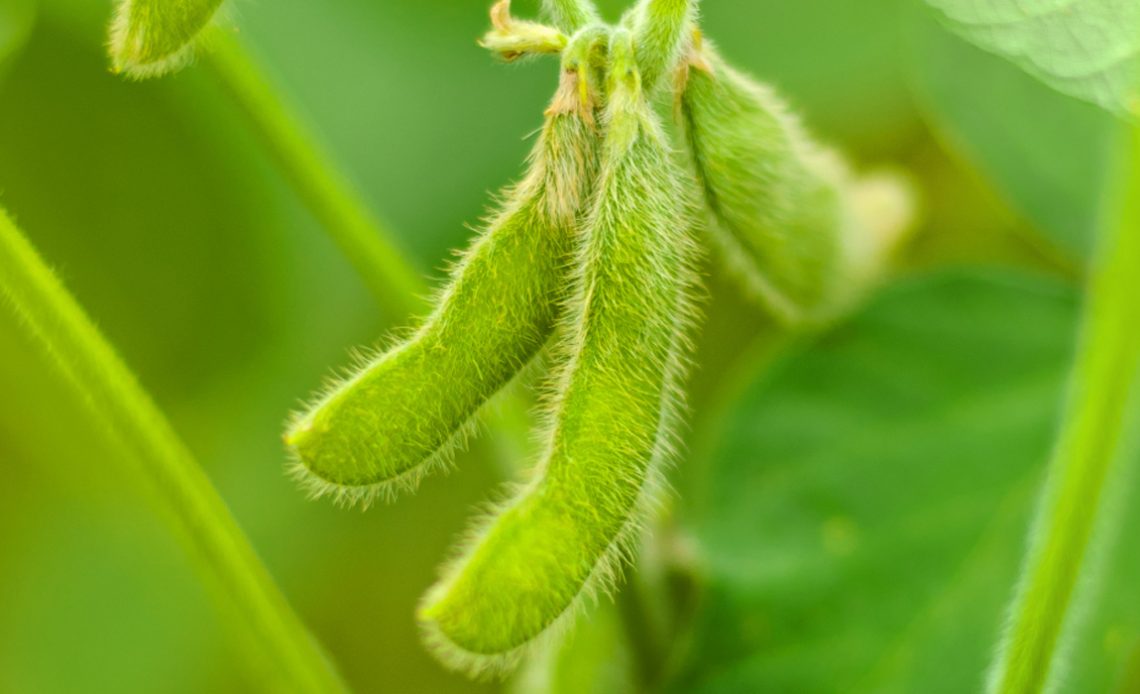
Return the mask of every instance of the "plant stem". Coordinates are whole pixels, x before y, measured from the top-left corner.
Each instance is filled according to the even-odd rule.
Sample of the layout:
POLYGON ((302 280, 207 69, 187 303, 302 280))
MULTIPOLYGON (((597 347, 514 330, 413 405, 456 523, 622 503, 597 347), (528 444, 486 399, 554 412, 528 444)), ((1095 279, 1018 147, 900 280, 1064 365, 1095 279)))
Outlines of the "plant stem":
POLYGON ((253 129, 290 183, 340 248, 390 318, 399 319, 418 308, 426 288, 421 276, 400 249, 393 233, 378 222, 346 177, 341 174, 313 135, 279 93, 273 89, 256 62, 237 37, 219 29, 210 36, 210 50, 204 52, 208 64, 232 99, 253 125, 253 129))
POLYGON ((696 0, 641 0, 632 11, 634 38, 638 53, 637 60, 644 90, 648 94, 653 94, 660 84, 667 81, 666 76, 676 65, 683 47, 687 45, 693 29, 696 0))
POLYGON ((544 4, 547 12, 551 15, 557 25, 568 33, 572 33, 589 24, 599 22, 601 18, 592 0, 545 0, 544 4))
POLYGON ((199 568, 227 607, 224 613, 235 615, 237 633, 259 661, 259 675, 281 685, 279 690, 311 692, 339 692, 345 689, 335 670, 289 606, 215 489, 164 417, 102 335, 2 209, 0 212, 0 295, 7 298, 32 337, 40 343, 84 404, 126 457, 138 466, 180 538, 187 542, 199 568))
POLYGON ((1118 191, 1119 207, 1103 230, 1099 264, 1091 277, 1082 337, 1065 422, 1050 472, 1050 477, 1013 610, 1011 623, 993 671, 990 691, 1000 694, 1027 694, 1045 690, 1057 659, 1062 631, 1072 606, 1111 466, 1130 423, 1127 411, 1135 393, 1140 362, 1140 304, 1136 297, 1136 281, 1140 274, 1140 128, 1135 128, 1129 140, 1127 170, 1118 191))

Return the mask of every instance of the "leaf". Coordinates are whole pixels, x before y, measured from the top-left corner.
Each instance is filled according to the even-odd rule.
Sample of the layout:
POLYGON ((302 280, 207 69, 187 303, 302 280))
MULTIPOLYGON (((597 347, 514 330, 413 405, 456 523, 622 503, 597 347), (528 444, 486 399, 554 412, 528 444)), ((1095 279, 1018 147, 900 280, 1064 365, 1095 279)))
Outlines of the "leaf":
POLYGON ((1071 353, 1076 307, 1074 293, 1049 281, 1023 276, 952 273, 901 283, 846 326, 748 385, 721 424, 704 482, 689 492, 688 524, 701 543, 708 589, 687 662, 673 690, 690 692, 785 691, 961 692, 979 690, 1017 572, 1031 507, 1051 445, 1071 353))
POLYGON ((36 7, 36 2, 32 0, 0 0, 0 70, 4 67, 8 61, 20 51, 27 39, 34 22, 36 7))
POLYGON ((948 26, 977 45, 1003 56, 1052 87, 1068 95, 1094 103, 1115 114, 1140 115, 1140 92, 1138 88, 1137 57, 1140 52, 1140 3, 1130 0, 926 0, 929 4, 941 11, 948 26))
POLYGON ((1082 259, 1090 258, 1117 121, 1099 108, 1060 95, 1002 59, 974 47, 943 28, 929 9, 914 5, 905 18, 910 47, 911 85, 931 125, 949 144, 979 170, 1013 207, 1059 248, 1082 259))

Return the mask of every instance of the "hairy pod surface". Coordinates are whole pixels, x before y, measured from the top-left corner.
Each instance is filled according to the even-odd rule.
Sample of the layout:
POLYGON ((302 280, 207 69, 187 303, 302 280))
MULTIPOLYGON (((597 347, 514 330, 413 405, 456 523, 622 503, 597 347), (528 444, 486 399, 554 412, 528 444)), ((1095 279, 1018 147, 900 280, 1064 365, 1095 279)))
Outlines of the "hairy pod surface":
POLYGON ((711 46, 697 39, 689 63, 681 68, 680 114, 694 167, 713 217, 712 234, 751 293, 778 317, 789 323, 824 322, 857 298, 910 225, 913 214, 913 196, 903 180, 887 173, 856 180, 841 157, 815 143, 776 93, 730 67, 711 46))
POLYGON ((120 0, 110 30, 110 53, 113 69, 138 79, 162 75, 182 67, 191 57, 194 43, 222 4, 222 0, 120 0))
POLYGON ((591 106, 579 101, 578 73, 566 72, 532 157, 529 175, 506 194, 504 207, 457 264, 432 313, 418 330, 321 398, 311 410, 295 418, 285 438, 298 457, 293 473, 314 496, 332 495, 341 501, 368 503, 376 494, 391 496, 401 489, 410 489, 437 464, 442 464, 481 406, 513 378, 549 339, 567 283, 567 273, 579 208, 595 175, 598 139, 589 122, 591 106))
POLYGON ((578 251, 574 290, 559 327, 559 366, 554 376, 545 450, 531 481, 484 526, 426 596, 419 615, 427 640, 445 663, 476 676, 503 672, 514 666, 529 644, 569 623, 583 599, 614 586, 642 519, 651 508, 661 463, 669 452, 686 349, 685 327, 691 315, 693 249, 677 170, 660 126, 642 94, 627 35, 620 31, 614 38, 601 170, 594 200, 578 251))

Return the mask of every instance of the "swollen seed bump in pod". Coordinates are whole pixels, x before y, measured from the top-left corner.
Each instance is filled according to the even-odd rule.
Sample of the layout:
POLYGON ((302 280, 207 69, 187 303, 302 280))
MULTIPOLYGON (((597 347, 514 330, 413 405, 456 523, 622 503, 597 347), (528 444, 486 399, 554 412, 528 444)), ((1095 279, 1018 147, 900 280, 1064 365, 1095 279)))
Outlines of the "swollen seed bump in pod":
POLYGON ((854 177, 839 156, 811 141, 797 119, 773 91, 733 69, 698 35, 688 62, 680 70, 679 110, 693 164, 713 217, 710 232, 750 291, 774 314, 788 323, 815 323, 827 320, 856 300, 876 277, 886 257, 910 227, 913 216, 913 195, 901 178, 883 173, 861 180, 854 177))
POLYGON ((599 183, 577 255, 573 293, 562 318, 544 452, 531 481, 478 531, 457 561, 445 569, 443 578, 427 595, 418 615, 429 643, 446 664, 476 676, 507 671, 535 641, 570 623, 583 599, 614 586, 638 529, 654 501, 662 460, 668 457, 686 351, 686 326, 691 314, 693 248, 676 167, 659 123, 642 94, 628 33, 618 30, 613 39, 599 183))
POLYGON ((120 0, 110 30, 110 55, 114 71, 136 78, 154 77, 176 70, 190 60, 195 42, 222 4, 222 0, 120 0))
POLYGON ((579 73, 566 72, 532 156, 528 176, 506 194, 502 210, 456 265, 428 320, 412 336, 376 357, 353 376, 329 390, 308 412, 296 416, 285 437, 297 456, 293 473, 314 496, 331 495, 343 502, 369 502, 378 494, 390 497, 402 489, 412 489, 425 474, 445 461, 452 447, 461 440, 478 410, 517 374, 548 340, 569 281, 566 276, 580 206, 595 175, 597 137, 592 128, 592 106, 579 101, 579 73))

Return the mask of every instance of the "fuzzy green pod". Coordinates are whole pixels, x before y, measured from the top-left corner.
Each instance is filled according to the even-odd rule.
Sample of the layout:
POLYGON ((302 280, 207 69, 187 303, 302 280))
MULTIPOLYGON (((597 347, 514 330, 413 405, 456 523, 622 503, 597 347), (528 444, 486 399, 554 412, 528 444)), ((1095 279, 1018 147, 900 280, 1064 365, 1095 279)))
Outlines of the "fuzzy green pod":
POLYGON ((418 614, 427 640, 446 664, 476 676, 509 671, 536 640, 569 624, 583 600, 613 586, 658 488, 660 466, 669 453, 687 346, 685 329, 692 313, 693 251, 677 170, 659 123, 642 95, 627 32, 618 31, 613 41, 601 169, 594 201, 578 252, 574 290, 559 329, 559 367, 554 375, 545 449, 531 482, 490 519, 427 595, 418 614))
POLYGON ((309 411, 295 417, 285 437, 298 458, 292 472, 314 496, 331 495, 340 501, 368 503, 378 494, 390 497, 402 489, 412 489, 425 474, 444 462, 452 447, 461 440, 478 410, 523 368, 549 339, 567 285, 566 268, 572 250, 579 207, 595 174, 597 137, 592 128, 592 107, 581 103, 578 73, 566 70, 524 180, 506 194, 503 208, 457 264, 431 315, 412 335, 365 365, 358 373, 330 390, 309 411))
POLYGON ((109 50, 114 71, 136 78, 144 78, 158 76, 182 67, 192 56, 193 45, 222 4, 222 0, 120 0, 110 30, 109 50))
POLYGON ((814 142, 777 94, 732 68, 698 34, 688 63, 682 67, 679 109, 692 161, 712 215, 711 234, 751 293, 786 323, 812 323, 826 321, 858 298, 880 270, 885 258, 909 228, 913 217, 913 197, 904 180, 886 173, 856 179, 840 156, 814 142))

